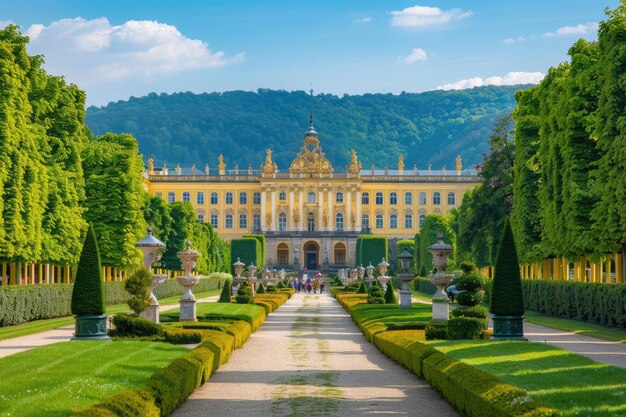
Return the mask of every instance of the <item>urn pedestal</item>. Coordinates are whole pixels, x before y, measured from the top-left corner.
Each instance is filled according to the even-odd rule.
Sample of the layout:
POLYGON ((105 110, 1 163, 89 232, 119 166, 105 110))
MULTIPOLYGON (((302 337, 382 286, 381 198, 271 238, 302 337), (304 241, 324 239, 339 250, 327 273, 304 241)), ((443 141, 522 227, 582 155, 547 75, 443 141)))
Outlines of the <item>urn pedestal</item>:
POLYGON ((108 315, 97 315, 95 316, 75 316, 75 334, 72 340, 94 340, 111 341, 111 338, 107 335, 106 322, 107 324, 108 315))

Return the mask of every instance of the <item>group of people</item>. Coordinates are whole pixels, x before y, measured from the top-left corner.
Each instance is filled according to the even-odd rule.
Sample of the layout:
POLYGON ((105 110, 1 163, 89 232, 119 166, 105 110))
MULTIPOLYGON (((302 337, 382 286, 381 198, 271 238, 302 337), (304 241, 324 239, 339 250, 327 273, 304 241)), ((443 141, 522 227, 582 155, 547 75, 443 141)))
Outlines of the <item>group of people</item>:
POLYGON ((298 293, 318 294, 318 290, 320 294, 324 293, 325 289, 325 283, 320 272, 314 278, 310 278, 305 274, 301 277, 295 277, 290 280, 290 287, 294 289, 298 293))

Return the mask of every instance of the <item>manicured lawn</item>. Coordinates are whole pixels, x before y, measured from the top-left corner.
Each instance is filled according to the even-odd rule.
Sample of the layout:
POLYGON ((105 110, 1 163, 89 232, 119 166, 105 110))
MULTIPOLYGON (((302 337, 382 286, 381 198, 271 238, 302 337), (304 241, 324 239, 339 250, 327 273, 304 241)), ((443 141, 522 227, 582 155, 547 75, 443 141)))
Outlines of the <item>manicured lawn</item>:
MULTIPOLYGON (((204 321, 219 320, 223 319, 228 320, 243 320, 249 323, 252 327, 252 331, 258 330, 266 318, 265 311, 262 307, 250 304, 222 303, 198 303, 196 306, 196 315, 199 321, 204 321)), ((160 317, 162 322, 178 321, 180 316, 180 309, 175 309, 161 314, 160 317)))
POLYGON ((626 342, 626 329, 606 326, 577 320, 555 317, 527 310, 525 314, 525 320, 531 323, 560 330, 582 334, 608 340, 626 342))
POLYGON ((185 347, 153 342, 120 342, 72 341, 47 346, 20 353, 0 359, 0 416, 22 417, 41 416, 54 417, 69 416, 72 410, 85 408, 118 392, 142 385, 156 369, 166 366, 173 359, 188 351, 185 347))
MULTIPOLYGON (((36 333, 74 324, 74 319, 71 315, 67 317, 60 317, 51 319, 39 320, 13 326, 0 327, 0 340, 3 340, 36 333)), ((107 314, 115 314, 129 311, 127 304, 118 304, 116 305, 107 306, 107 314)), ((161 305, 170 305, 178 303, 180 296, 174 296, 158 300, 161 305)), ((213 290, 207 292, 196 294, 196 299, 217 295, 219 295, 221 290, 213 290)))
POLYGON ((546 404, 562 410, 564 417, 582 416, 591 417, 626 415, 626 370, 598 363, 579 355, 548 345, 538 343, 474 340, 472 341, 432 341, 428 344, 446 353, 453 358, 468 363, 496 376, 504 381, 527 390, 532 397, 546 404))

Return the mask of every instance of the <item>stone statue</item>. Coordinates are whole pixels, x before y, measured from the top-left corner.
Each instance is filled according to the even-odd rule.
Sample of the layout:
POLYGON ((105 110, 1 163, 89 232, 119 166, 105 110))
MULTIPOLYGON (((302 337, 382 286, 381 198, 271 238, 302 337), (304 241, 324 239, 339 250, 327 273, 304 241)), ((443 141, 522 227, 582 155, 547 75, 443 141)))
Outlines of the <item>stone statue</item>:
POLYGON ((148 172, 150 175, 154 175, 154 162, 152 158, 149 158, 147 162, 148 162, 148 172))
POLYGON ((356 213, 354 209, 353 209, 351 213, 351 221, 352 229, 355 229, 357 220, 356 217, 356 213))
POLYGON ((266 220, 266 225, 268 228, 271 227, 272 221, 272 217, 271 213, 267 213, 266 215, 265 222, 266 220))
POLYGON ((348 170, 350 174, 357 175, 359 174, 362 167, 361 163, 359 162, 357 157, 356 152, 353 148, 351 151, 351 161, 348 170))
POLYGON ((218 157, 218 167, 219 173, 220 175, 224 175, 226 168, 226 164, 224 163, 224 159, 222 154, 221 153, 218 157))
POLYGON ((297 226, 300 220, 300 214, 298 206, 296 205, 293 209, 293 221, 296 226, 297 226))
POLYGON ((398 171, 402 172, 404 169, 404 158, 402 154, 400 154, 398 158, 398 171))
POLYGON ((462 170, 462 160, 459 154, 458 156, 457 154, 456 159, 456 171, 460 173, 462 170))
POLYGON ((277 164, 272 161, 272 152, 269 148, 266 151, 266 156, 265 161, 262 168, 263 174, 270 175, 274 174, 278 171, 277 164))
POLYGON ((326 209, 323 210, 322 220, 322 224, 324 228, 327 228, 328 226, 329 217, 328 219, 328 213, 326 209))
POLYGON ((180 165, 179 163, 175 169, 176 175, 181 175, 182 173, 182 167, 181 169, 180 165))
POLYGON ((166 163, 164 163, 161 171, 161 175, 168 175, 168 170, 166 166, 166 163))

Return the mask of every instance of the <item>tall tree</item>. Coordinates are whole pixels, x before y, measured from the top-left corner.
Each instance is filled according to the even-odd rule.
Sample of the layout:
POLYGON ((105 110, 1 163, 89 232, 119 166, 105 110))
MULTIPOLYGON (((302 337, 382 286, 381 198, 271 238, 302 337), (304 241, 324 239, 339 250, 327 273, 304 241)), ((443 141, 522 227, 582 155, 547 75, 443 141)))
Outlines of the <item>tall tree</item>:
MULTIPOLYGON (((444 242, 453 246, 454 248, 456 245, 456 237, 452 227, 452 218, 450 215, 436 214, 430 214, 424 218, 420 232, 420 265, 424 266, 429 273, 433 269, 432 256, 428 251, 428 247, 436 243, 438 234, 444 234, 444 242)), ((452 254, 449 261, 454 261, 454 254, 452 254)))

